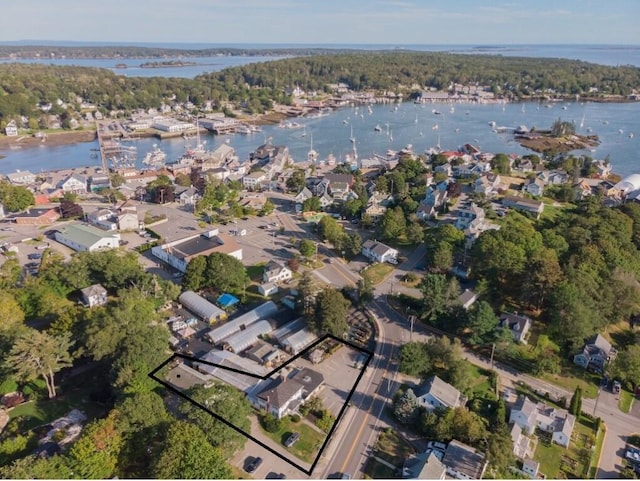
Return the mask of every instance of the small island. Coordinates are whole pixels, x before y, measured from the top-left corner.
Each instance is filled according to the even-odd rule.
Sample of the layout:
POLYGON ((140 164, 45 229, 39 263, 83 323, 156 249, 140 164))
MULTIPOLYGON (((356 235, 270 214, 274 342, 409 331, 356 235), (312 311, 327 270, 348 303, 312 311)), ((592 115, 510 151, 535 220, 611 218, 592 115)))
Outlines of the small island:
POLYGON ((157 68, 176 67, 180 67, 193 66, 198 64, 195 62, 186 61, 178 60, 170 60, 166 61, 147 62, 140 64, 140 68, 157 68))
POLYGON ((572 122, 568 122, 558 119, 553 125, 550 130, 537 130, 533 129, 529 130, 523 127, 516 129, 514 133, 516 141, 522 146, 539 153, 550 152, 563 153, 575 150, 590 150, 598 146, 600 142, 598 135, 580 135, 575 132, 575 126, 572 122))

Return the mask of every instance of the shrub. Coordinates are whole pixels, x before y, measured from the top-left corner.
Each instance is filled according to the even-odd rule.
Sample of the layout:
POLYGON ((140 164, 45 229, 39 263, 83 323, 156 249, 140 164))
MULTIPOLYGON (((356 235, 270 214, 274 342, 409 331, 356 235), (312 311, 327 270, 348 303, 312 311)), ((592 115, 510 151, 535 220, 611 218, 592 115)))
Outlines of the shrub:
POLYGON ((294 414, 290 416, 290 418, 293 423, 297 423, 300 422, 301 418, 300 415, 296 414, 294 414))
POLYGON ((319 428, 325 432, 329 432, 335 421, 335 418, 331 415, 330 410, 324 409, 319 413, 320 415, 316 420, 315 424, 319 428))
POLYGON ((261 416, 261 423, 263 427, 266 431, 270 433, 274 433, 278 431, 281 427, 281 420, 277 418, 271 413, 266 413, 261 416))
POLYGON ((11 378, 7 378, 9 379, 6 379, 0 383, 0 396, 8 393, 17 391, 18 390, 18 386, 17 382, 13 379, 11 378))

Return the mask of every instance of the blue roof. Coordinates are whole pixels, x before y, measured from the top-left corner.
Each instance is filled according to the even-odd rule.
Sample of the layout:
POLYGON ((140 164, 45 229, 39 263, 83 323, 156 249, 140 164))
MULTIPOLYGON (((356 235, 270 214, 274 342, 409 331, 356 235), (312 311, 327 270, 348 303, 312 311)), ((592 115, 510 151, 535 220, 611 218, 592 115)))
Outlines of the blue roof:
POLYGON ((223 293, 217 300, 217 302, 221 307, 225 308, 235 304, 239 302, 239 299, 232 295, 227 293, 223 293))

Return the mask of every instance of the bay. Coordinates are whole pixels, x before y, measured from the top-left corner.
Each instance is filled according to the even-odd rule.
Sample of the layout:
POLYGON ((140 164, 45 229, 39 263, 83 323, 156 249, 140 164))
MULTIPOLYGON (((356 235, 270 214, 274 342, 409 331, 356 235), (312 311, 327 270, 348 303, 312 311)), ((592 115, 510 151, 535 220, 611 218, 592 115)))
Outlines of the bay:
MULTIPOLYGON (((511 133, 495 133, 489 123, 495 122, 496 127, 514 128, 523 125, 529 128, 548 129, 556 119, 574 122, 578 133, 598 135, 602 143, 593 151, 575 151, 574 155, 585 154, 597 159, 609 158, 616 173, 625 176, 640 171, 640 103, 601 103, 563 102, 544 104, 533 102, 505 104, 417 104, 407 102, 399 104, 375 104, 370 111, 365 107, 340 109, 327 116, 313 119, 305 118, 294 119, 304 127, 293 129, 285 129, 275 125, 262 126, 262 133, 202 136, 208 150, 212 150, 223 143, 231 145, 241 159, 248 159, 249 154, 269 138, 273 144, 288 146, 294 161, 304 161, 312 145, 322 160, 332 153, 339 161, 351 153, 354 145, 360 159, 377 154, 384 155, 387 150, 398 150, 410 143, 417 154, 438 145, 444 150, 455 150, 466 143, 474 144, 484 152, 525 154, 533 152, 517 144, 511 133), (377 124, 383 129, 379 132, 374 131, 377 124), (352 136, 356 139, 354 144, 350 140, 352 136), (442 113, 435 114, 434 109, 442 113)), ((97 148, 97 141, 56 147, 46 146, 0 151, 0 173, 6 174, 18 170, 29 170, 34 173, 57 169, 98 165, 100 160, 91 157, 92 149, 97 148)), ((142 158, 155 144, 167 153, 167 163, 174 161, 196 142, 180 138, 164 140, 146 138, 131 142, 138 147, 137 166, 142 169, 142 158)))

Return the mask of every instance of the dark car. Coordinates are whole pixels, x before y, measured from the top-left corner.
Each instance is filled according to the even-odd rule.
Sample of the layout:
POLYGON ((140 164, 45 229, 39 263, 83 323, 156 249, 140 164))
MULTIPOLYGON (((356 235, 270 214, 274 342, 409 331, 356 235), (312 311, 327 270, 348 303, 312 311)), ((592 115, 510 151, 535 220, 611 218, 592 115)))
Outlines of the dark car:
POLYGON ((36 259, 40 259, 42 258, 42 254, 40 253, 31 253, 27 255, 27 258, 31 260, 36 259))
POLYGON ((245 468, 245 472, 251 473, 255 472, 260 465, 261 465, 263 461, 261 457, 255 457, 245 468))
POLYGON ((293 446, 299 439, 300 435, 296 432, 294 432, 286 439, 284 443, 285 447, 289 448, 293 446))

